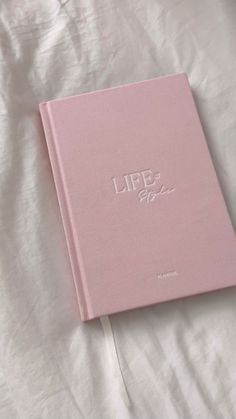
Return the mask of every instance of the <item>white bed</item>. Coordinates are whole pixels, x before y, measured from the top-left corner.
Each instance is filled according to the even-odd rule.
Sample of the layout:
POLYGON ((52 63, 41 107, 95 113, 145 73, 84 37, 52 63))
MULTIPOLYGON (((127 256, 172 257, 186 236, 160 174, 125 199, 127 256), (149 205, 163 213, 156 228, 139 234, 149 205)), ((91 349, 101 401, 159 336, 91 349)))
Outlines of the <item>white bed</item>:
POLYGON ((76 94, 167 74, 185 71, 188 75, 232 221, 236 227, 236 5, 234 0, 75 0, 69 1, 43 0, 2 0, 0 4, 0 272, 0 419, 129 419, 236 419, 236 287, 221 291, 112 316, 111 320, 123 374, 131 402, 129 409, 123 404, 107 363, 106 347, 101 323, 98 319, 82 325, 80 320, 56 196, 38 110, 39 102, 58 97, 76 94))

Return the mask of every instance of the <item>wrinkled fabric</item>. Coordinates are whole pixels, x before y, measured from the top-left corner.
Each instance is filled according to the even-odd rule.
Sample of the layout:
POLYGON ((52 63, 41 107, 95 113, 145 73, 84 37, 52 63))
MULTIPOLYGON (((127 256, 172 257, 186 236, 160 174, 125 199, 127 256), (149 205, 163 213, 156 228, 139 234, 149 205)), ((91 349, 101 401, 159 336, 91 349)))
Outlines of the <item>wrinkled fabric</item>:
POLYGON ((19 2, 12 0, 2 0, 0 6, 0 271, 0 418, 5 419, 127 419, 132 418, 139 419, 228 419, 236 417, 236 288, 224 290, 110 316, 123 375, 132 405, 129 409, 122 402, 108 367, 105 342, 101 322, 97 320, 81 324, 74 287, 52 175, 38 110, 39 102, 173 73, 186 71, 190 81, 209 147, 232 221, 236 227, 236 6, 235 0, 70 0, 58 1, 30 0, 19 2))

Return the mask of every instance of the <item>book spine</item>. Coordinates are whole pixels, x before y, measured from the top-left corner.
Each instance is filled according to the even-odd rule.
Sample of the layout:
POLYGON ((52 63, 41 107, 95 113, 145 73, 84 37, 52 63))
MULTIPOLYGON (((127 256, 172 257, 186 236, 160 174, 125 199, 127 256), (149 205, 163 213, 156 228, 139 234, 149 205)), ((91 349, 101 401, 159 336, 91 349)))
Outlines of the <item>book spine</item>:
POLYGON ((72 215, 70 209, 69 200, 66 192, 67 190, 65 180, 63 174, 63 170, 60 159, 60 154, 57 149, 57 144, 55 140, 55 132, 54 134, 52 119, 50 113, 50 106, 47 102, 40 104, 40 112, 47 144, 56 190, 66 239, 72 271, 77 297, 81 318, 82 321, 88 320, 91 317, 88 308, 88 302, 86 298, 86 284, 82 283, 86 281, 82 266, 83 268, 82 260, 80 264, 77 256, 81 254, 75 242, 75 230, 73 227, 72 215))

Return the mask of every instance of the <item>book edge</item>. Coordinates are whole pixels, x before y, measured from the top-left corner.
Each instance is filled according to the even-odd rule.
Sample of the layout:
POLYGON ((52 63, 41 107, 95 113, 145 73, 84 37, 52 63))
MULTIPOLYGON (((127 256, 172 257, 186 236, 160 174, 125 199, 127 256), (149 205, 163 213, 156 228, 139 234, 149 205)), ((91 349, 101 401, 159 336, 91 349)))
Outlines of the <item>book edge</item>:
POLYGON ((202 134, 203 144, 202 146, 204 146, 207 154, 208 155, 209 163, 217 185, 218 193, 221 199, 222 205, 224 208, 225 213, 227 218, 228 218, 228 223, 234 236, 235 236, 235 229, 231 215, 225 199, 222 187, 216 168, 214 164, 213 158, 207 138, 199 113, 196 101, 193 94, 193 90, 190 84, 188 77, 186 77, 186 80, 188 87, 195 114, 195 116, 197 120, 202 134))
POLYGON ((84 287, 84 283, 82 278, 83 274, 81 271, 81 266, 77 258, 77 253, 75 244, 73 223, 70 214, 68 199, 66 195, 66 186, 63 177, 63 172, 61 168, 59 154, 56 146, 55 133, 53 129, 52 120, 49 103, 45 102, 39 105, 39 109, 43 126, 47 146, 57 195, 63 225, 70 261, 72 272, 81 318, 82 322, 88 319, 93 315, 89 313, 88 304, 84 287))
POLYGON ((116 86, 106 87, 101 89, 95 90, 90 91, 67 96, 53 99, 46 101, 43 102, 39 105, 42 105, 50 103, 61 102, 69 100, 73 100, 78 97, 81 96, 97 94, 122 88, 128 88, 132 86, 141 84, 142 83, 147 83, 152 82, 155 80, 161 80, 170 78, 175 77, 183 77, 187 78, 187 76, 186 72, 179 72, 181 73, 176 73, 164 75, 162 75, 148 79, 140 80, 135 82, 131 82, 117 85, 116 86))

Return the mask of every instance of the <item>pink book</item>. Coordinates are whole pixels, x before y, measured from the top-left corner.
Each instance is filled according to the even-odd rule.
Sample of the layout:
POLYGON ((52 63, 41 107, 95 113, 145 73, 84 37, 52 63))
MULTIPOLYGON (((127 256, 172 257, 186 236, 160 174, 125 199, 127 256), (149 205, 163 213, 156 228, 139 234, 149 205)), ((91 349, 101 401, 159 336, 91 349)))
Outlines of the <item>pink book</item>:
POLYGON ((186 74, 177 74, 95 92, 54 100, 39 104, 64 227, 82 321, 101 316, 236 285, 236 245, 235 234, 226 207, 195 106, 186 74))

